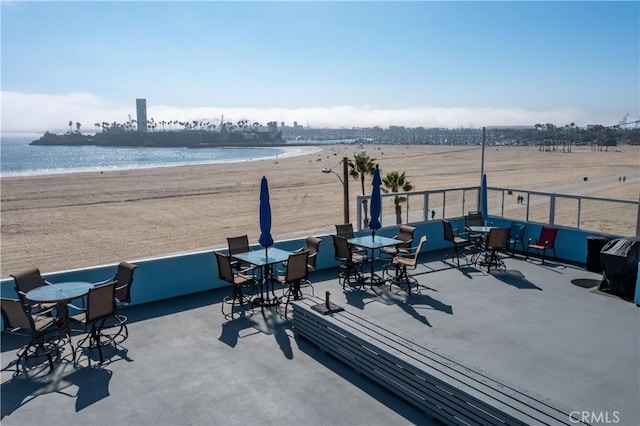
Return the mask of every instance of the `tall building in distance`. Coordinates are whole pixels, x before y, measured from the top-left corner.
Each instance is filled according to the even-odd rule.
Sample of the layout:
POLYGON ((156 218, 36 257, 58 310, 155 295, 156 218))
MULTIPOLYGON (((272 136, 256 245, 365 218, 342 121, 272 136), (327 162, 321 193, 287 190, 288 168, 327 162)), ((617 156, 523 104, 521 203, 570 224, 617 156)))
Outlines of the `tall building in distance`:
POLYGON ((138 132, 147 132, 147 117, 146 100, 147 99, 143 98, 136 99, 137 121, 138 132))

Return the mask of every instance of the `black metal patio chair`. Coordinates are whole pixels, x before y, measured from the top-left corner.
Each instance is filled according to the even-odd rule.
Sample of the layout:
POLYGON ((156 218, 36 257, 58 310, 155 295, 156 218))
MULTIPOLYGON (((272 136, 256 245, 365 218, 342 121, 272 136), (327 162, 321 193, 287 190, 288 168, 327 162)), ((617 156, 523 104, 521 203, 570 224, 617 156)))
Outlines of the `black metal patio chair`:
POLYGON ((30 313, 28 305, 24 305, 22 301, 18 299, 1 298, 0 302, 4 331, 15 334, 29 337, 28 343, 17 352, 16 373, 20 372, 20 366, 23 365, 22 370, 26 372, 27 368, 26 363, 31 359, 36 360, 40 358, 46 358, 51 371, 55 365, 53 362, 54 356, 59 357, 60 353, 59 339, 53 339, 54 333, 57 337, 58 328, 53 317, 46 311, 42 310, 35 314, 30 313))

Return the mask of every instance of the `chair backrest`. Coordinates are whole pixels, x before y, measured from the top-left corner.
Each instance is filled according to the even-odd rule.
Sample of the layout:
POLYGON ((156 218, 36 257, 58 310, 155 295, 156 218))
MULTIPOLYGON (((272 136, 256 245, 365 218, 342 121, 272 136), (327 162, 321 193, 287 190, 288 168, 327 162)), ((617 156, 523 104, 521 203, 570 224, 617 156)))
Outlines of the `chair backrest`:
POLYGON ((427 241, 427 239, 426 235, 422 235, 420 239, 416 249, 416 259, 422 250, 423 246, 427 241))
POLYGON ((115 297, 118 302, 130 303, 131 299, 131 289, 134 278, 134 272, 138 265, 126 262, 120 262, 115 277, 116 284, 115 297))
POLYGON ((115 300, 115 289, 116 285, 115 281, 110 283, 94 287, 90 289, 87 298, 87 305, 86 318, 87 322, 93 322, 110 316, 114 314, 116 309, 115 300))
POLYGON ((214 252, 217 260, 218 268, 218 275, 220 279, 228 282, 234 285, 234 276, 231 264, 229 257, 222 254, 218 252, 214 252))
POLYGON ((474 226, 482 226, 483 224, 482 215, 480 212, 472 211, 473 212, 468 212, 468 213, 465 217, 465 227, 474 226))
POLYGON ((336 224, 335 226, 336 230, 336 234, 342 237, 349 239, 354 237, 353 225, 350 223, 346 224, 336 224))
POLYGON ((506 248, 508 244, 509 234, 510 228, 492 228, 489 232, 487 239, 487 248, 491 250, 495 250, 502 249, 506 248))
POLYGON ((347 260, 351 260, 351 251, 348 243, 346 238, 338 235, 332 235, 333 242, 335 251, 335 258, 342 261, 347 260))
POLYGON ((305 279, 307 278, 308 272, 307 261, 309 252, 305 250, 297 253, 290 254, 288 258, 286 272, 285 277, 285 281, 288 283, 305 279))
POLYGON ((319 238, 314 236, 308 236, 303 249, 309 251, 308 262, 308 266, 315 270, 316 267, 316 260, 319 249, 320 243, 323 241, 319 238))
POLYGON ((442 219, 443 229, 443 233, 445 241, 454 242, 454 235, 452 227, 449 221, 448 220, 442 219))
POLYGON ((6 330, 10 330, 21 329, 32 333, 35 329, 33 318, 25 310, 25 308, 21 300, 15 299, 2 298, 0 301, 3 323, 6 330))
POLYGON ((540 237, 537 244, 543 245, 547 248, 553 248, 555 243, 556 235, 557 237, 558 228, 553 227, 543 226, 541 232, 540 237))
POLYGON ((399 247, 404 248, 410 248, 413 240, 416 228, 411 226, 405 225, 401 225, 398 233, 396 238, 403 241, 404 243, 399 245, 399 247))
POLYGON ((247 252, 249 251, 249 243, 247 235, 242 235, 240 236, 227 238, 229 255, 240 253, 247 252))
POLYGON ((308 236, 306 239, 304 246, 304 249, 309 251, 310 254, 316 253, 322 240, 320 238, 313 236, 308 236))
POLYGON ((416 246, 414 254, 413 253, 413 258, 411 259, 410 266, 415 267, 417 264, 418 258, 422 250, 423 245, 427 242, 427 238, 424 234, 420 239, 418 245, 416 246))
POLYGON ((40 271, 36 268, 23 271, 13 274, 9 275, 14 279, 16 291, 20 299, 23 303, 25 302, 24 295, 31 290, 43 286, 47 284, 42 277, 40 271))

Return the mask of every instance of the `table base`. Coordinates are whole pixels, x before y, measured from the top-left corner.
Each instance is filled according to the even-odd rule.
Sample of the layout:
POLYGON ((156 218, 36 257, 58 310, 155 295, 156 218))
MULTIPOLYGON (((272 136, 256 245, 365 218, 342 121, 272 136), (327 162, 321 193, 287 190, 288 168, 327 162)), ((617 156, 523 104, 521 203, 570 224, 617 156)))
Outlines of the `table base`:
POLYGON ((277 306, 281 303, 279 299, 280 298, 275 297, 271 298, 255 297, 257 298, 252 299, 251 303, 255 306, 260 307, 273 307, 277 306))
POLYGON ((375 274, 373 274, 369 276, 363 276, 362 278, 363 282, 365 285, 376 286, 380 286, 385 284, 386 280, 380 276, 374 273, 375 274))

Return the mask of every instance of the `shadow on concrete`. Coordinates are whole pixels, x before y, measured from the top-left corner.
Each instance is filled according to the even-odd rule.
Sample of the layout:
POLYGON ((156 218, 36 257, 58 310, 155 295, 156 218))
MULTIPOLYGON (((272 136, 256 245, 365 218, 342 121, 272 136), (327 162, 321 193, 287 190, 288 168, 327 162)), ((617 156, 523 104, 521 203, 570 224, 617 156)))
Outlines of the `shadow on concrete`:
POLYGON ((112 375, 111 371, 103 367, 90 367, 76 368, 70 363, 61 363, 50 372, 48 366, 26 373, 15 375, 9 380, 2 384, 1 405, 1 418, 3 418, 41 395, 56 393, 75 399, 75 405, 76 411, 80 411, 109 396, 109 385, 112 375), (75 393, 69 392, 75 390, 75 393))

